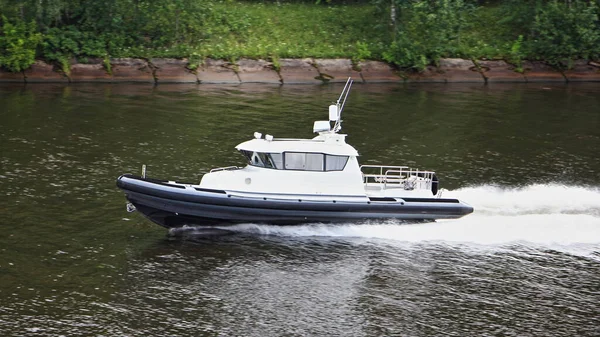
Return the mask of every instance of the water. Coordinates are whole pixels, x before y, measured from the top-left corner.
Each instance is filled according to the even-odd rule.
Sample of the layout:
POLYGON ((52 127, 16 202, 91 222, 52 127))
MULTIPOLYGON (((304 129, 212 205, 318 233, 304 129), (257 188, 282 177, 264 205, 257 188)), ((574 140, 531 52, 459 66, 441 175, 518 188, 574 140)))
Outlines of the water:
POLYGON ((212 167, 242 164, 243 159, 233 148, 257 131, 281 137, 308 137, 314 120, 327 118, 327 105, 336 98, 342 86, 285 86, 255 85, 227 86, 64 85, 0 86, 0 335, 5 336, 564 336, 600 336, 600 88, 597 84, 565 85, 355 85, 345 111, 343 128, 365 164, 405 164, 438 171, 445 197, 457 197, 473 204, 476 212, 462 219, 407 225, 394 221, 282 227, 250 223, 233 226, 234 235, 204 238, 189 231, 167 231, 134 214, 125 213, 125 200, 114 184, 117 175, 127 172, 139 173, 142 164, 148 164, 148 176, 195 182, 212 167))

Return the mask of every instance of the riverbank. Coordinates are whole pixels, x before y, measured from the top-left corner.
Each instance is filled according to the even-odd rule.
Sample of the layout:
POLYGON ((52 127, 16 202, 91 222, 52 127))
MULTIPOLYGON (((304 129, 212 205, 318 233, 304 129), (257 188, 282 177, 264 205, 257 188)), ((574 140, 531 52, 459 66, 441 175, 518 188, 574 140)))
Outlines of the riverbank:
MULTIPOLYGON (((524 60, 541 60, 562 69, 571 69, 574 60, 586 59, 600 62, 600 7, 594 2, 582 0, 537 2, 533 4, 516 1, 428 1, 424 0, 384 2, 355 0, 349 1, 231 1, 213 0, 170 3, 166 2, 141 3, 118 0, 110 5, 102 2, 64 3, 44 2, 36 6, 24 6, 20 3, 6 4, 0 17, 0 68, 21 74, 4 74, 3 78, 19 81, 38 81, 37 71, 56 81, 102 81, 132 81, 131 75, 150 82, 181 81, 201 82, 214 81, 210 77, 204 80, 198 73, 211 72, 213 60, 227 60, 216 66, 221 74, 237 83, 246 81, 238 70, 246 60, 272 60, 271 70, 281 70, 280 60, 303 59, 310 58, 308 63, 315 64, 322 59, 350 59, 355 67, 363 60, 382 60, 398 69, 413 69, 398 74, 403 81, 479 81, 494 80, 497 71, 511 67, 503 64, 482 65, 477 62, 466 61, 456 62, 446 60, 456 58, 467 60, 506 60, 520 71, 507 77, 511 80, 525 81, 538 77, 518 74, 543 70, 545 64, 523 64, 524 60), (124 77, 112 68, 125 69, 130 62, 147 74, 134 71, 124 77), (454 68, 476 68, 476 74, 462 75, 456 80, 454 68), (190 69, 174 78, 168 78, 163 69, 190 69), (452 70, 446 71, 445 63, 451 63, 452 70), (60 70, 58 77, 53 65, 60 70)), ((566 81, 581 77, 578 69, 572 79, 567 72, 552 71, 553 76, 566 81)), ((329 74, 317 68, 318 80, 327 81, 329 74)), ((280 83, 291 83, 283 76, 278 74, 280 83)))
POLYGON ((281 59, 274 62, 262 60, 241 59, 234 63, 222 60, 207 59, 197 68, 191 71, 187 59, 149 59, 121 58, 110 60, 110 72, 102 59, 92 59, 85 63, 72 63, 67 73, 50 64, 38 60, 27 70, 17 73, 0 70, 0 82, 48 83, 107 82, 131 82, 156 84, 167 83, 229 84, 248 83, 315 84, 334 82, 343 82, 350 76, 358 82, 372 83, 393 82, 485 82, 553 82, 600 81, 600 63, 586 60, 577 60, 569 70, 561 70, 539 61, 523 61, 522 72, 517 71, 515 66, 501 60, 472 60, 449 58, 441 59, 438 66, 428 66, 421 72, 399 70, 386 63, 377 61, 362 61, 355 64, 349 59, 281 59))

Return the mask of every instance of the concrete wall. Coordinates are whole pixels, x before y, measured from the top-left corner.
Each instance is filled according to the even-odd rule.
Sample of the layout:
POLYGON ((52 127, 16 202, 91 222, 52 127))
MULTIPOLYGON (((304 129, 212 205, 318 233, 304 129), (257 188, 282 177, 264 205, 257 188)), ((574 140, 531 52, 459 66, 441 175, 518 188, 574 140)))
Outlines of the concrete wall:
POLYGON ((430 66, 420 72, 400 71, 383 62, 373 61, 366 61, 353 65, 350 59, 281 59, 276 63, 264 60, 241 59, 234 63, 221 60, 206 59, 195 71, 189 70, 187 59, 142 59, 125 58, 111 60, 111 73, 107 72, 101 59, 91 59, 86 64, 73 62, 70 66, 70 74, 65 74, 53 65, 38 61, 23 73, 11 73, 0 69, 0 82, 24 82, 28 83, 43 82, 114 82, 223 84, 258 83, 305 84, 316 84, 332 82, 345 82, 348 77, 352 77, 356 82, 374 83, 389 82, 440 82, 444 83, 463 82, 479 82, 483 83, 502 82, 547 82, 600 81, 600 62, 581 60, 575 62, 572 69, 565 71, 558 70, 542 62, 524 61, 521 72, 515 71, 515 67, 501 60, 490 60, 475 61, 460 59, 441 59, 438 67, 430 66))

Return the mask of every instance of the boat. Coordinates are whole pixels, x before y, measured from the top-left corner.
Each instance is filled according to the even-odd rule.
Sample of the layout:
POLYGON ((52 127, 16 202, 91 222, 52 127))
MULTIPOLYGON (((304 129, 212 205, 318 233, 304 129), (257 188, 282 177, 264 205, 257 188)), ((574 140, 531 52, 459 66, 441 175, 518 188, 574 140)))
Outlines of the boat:
POLYGON ((239 223, 264 223, 278 225, 290 225, 310 223, 327 223, 393 219, 412 221, 433 221, 439 219, 456 219, 473 212, 473 207, 457 199, 443 198, 436 172, 403 166, 359 165, 357 150, 345 141, 346 135, 340 133, 342 120, 341 115, 353 81, 349 78, 336 102, 329 106, 329 120, 313 122, 314 138, 304 139, 276 138, 272 135, 255 132, 253 139, 241 143, 235 147, 248 163, 244 167, 232 166, 215 168, 204 174, 198 184, 148 178, 143 165, 141 176, 125 174, 117 178, 117 186, 125 192, 129 211, 138 211, 150 220, 166 228, 193 226, 223 226, 239 223))

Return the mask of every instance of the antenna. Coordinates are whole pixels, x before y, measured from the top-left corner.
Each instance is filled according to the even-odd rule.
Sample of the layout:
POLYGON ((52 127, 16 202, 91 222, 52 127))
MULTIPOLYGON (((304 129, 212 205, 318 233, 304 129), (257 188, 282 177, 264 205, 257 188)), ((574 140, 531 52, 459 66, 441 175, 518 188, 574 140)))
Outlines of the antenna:
POLYGON ((333 132, 337 132, 342 129, 341 128, 341 114, 342 112, 353 82, 353 80, 349 77, 337 101, 335 106, 337 107, 337 117, 336 122, 332 130, 333 132))

